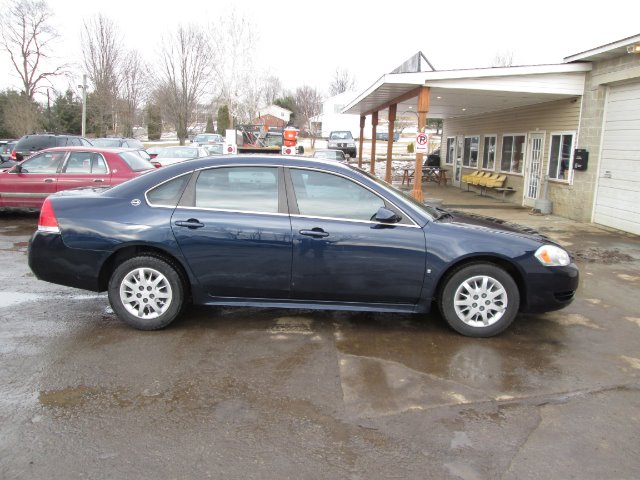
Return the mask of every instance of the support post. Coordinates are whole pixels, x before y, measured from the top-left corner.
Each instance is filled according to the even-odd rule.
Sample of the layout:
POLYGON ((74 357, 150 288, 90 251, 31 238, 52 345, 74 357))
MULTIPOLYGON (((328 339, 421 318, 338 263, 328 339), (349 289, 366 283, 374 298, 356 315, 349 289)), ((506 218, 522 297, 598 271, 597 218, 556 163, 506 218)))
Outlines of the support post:
POLYGON ((82 96, 82 105, 81 134, 82 138, 86 136, 86 107, 87 91, 86 93, 87 87, 87 75, 83 73, 82 96))
MULTIPOLYGON (((426 125, 426 118, 429 108, 429 103, 430 87, 421 87, 418 97, 418 132, 424 132, 426 125)), ((417 200, 421 202, 423 201, 424 197, 422 190, 422 169, 424 158, 424 153, 417 153, 416 158, 414 174, 414 188, 411 195, 417 200)))
POLYGON ((358 161, 358 168, 362 168, 363 143, 364 137, 364 130, 366 119, 366 115, 365 117, 364 115, 360 117, 360 133, 359 140, 358 161))
POLYGON ((375 167, 376 145, 376 137, 378 121, 378 111, 372 113, 372 133, 371 148, 371 152, 370 173, 375 176, 375 167))
POLYGON ((390 184, 392 183, 392 163, 393 143, 394 139, 395 123, 397 111, 397 106, 398 105, 394 104, 389 107, 388 114, 389 125, 388 126, 388 134, 387 155, 386 166, 385 181, 390 184))

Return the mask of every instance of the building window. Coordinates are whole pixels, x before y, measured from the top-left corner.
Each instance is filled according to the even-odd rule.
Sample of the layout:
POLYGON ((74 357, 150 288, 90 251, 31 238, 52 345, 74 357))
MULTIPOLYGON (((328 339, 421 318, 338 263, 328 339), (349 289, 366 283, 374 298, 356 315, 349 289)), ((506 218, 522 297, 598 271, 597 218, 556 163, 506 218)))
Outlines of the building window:
POLYGON ((464 145, 463 166, 467 167, 476 168, 478 165, 479 139, 479 136, 464 137, 464 145))
POLYGON ((501 166, 500 170, 504 172, 522 174, 523 170, 526 135, 504 135, 503 138, 501 156, 501 166))
POLYGON ((492 135, 493 136, 484 136, 483 155, 482 168, 486 170, 495 170, 495 164, 496 142, 497 139, 496 136, 492 135))
POLYGON ((548 174, 550 179, 569 181, 571 169, 573 168, 573 152, 574 133, 551 133, 551 145, 549 155, 548 174))
POLYGON ((455 137, 448 137, 447 140, 447 147, 446 164, 451 165, 453 164, 455 156, 455 137))

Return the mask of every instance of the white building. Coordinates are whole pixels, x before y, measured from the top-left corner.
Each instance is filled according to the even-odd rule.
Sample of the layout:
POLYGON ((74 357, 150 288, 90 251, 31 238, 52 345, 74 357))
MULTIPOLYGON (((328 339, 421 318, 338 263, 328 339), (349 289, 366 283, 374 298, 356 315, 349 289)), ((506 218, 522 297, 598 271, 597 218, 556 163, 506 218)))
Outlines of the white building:
MULTIPOLYGON (((352 91, 348 91, 329 98, 324 101, 322 107, 322 113, 310 119, 312 123, 320 124, 321 132, 321 136, 325 138, 328 137, 331 131, 342 130, 349 130, 355 138, 359 137, 360 127, 360 115, 346 114, 341 113, 344 107, 352 102, 356 98, 357 93, 352 91)), ((367 117, 363 136, 367 139, 371 139, 371 118, 367 117)))
POLYGON ((289 110, 273 104, 268 106, 260 108, 258 111, 258 117, 270 115, 284 121, 286 125, 290 120, 292 112, 289 110))

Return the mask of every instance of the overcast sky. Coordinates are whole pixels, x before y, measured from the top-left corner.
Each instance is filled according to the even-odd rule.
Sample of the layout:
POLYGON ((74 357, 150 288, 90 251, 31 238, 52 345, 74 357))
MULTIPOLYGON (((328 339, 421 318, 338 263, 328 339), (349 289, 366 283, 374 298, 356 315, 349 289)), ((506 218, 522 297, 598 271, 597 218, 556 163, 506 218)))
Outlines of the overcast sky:
MULTIPOLYGON (((640 6, 631 1, 610 0, 596 3, 583 0, 522 2, 514 1, 383 1, 356 2, 328 0, 317 1, 233 1, 191 0, 184 2, 160 0, 153 2, 129 0, 111 0, 107 2, 82 2, 66 0, 47 0, 55 14, 54 23, 61 36, 56 53, 62 62, 75 62, 79 66, 81 57, 80 34, 84 21, 99 13, 109 16, 118 25, 126 47, 138 49, 149 63, 154 64, 160 39, 180 23, 204 24, 235 9, 254 24, 258 40, 255 51, 259 69, 277 75, 285 87, 292 88, 308 84, 326 93, 336 68, 348 69, 357 82, 358 90, 363 90, 417 51, 422 51, 437 70, 490 67, 496 54, 512 52, 515 65, 561 63, 564 57, 640 33, 640 6)), ((20 86, 6 53, 2 53, 0 79, 2 89, 20 86)), ((57 89, 81 83, 81 71, 78 66, 78 78, 56 84, 57 89)))

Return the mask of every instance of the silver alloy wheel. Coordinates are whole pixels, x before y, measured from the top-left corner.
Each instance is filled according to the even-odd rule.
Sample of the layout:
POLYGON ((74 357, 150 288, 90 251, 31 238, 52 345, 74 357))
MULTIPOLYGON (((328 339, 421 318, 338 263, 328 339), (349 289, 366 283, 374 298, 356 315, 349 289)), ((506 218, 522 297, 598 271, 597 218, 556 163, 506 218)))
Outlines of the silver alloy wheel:
POLYGON ((136 268, 128 273, 121 282, 119 291, 122 304, 130 314, 141 319, 153 319, 157 318, 165 312, 171 304, 172 300, 172 290, 168 279, 161 273, 157 270, 150 268, 136 268))
POLYGON ((502 284, 494 278, 484 275, 480 275, 469 278, 459 285, 455 292, 454 299, 454 307, 456 314, 461 321, 472 327, 479 327, 484 328, 492 325, 499 321, 505 313, 508 305, 508 296, 506 290, 502 284))

